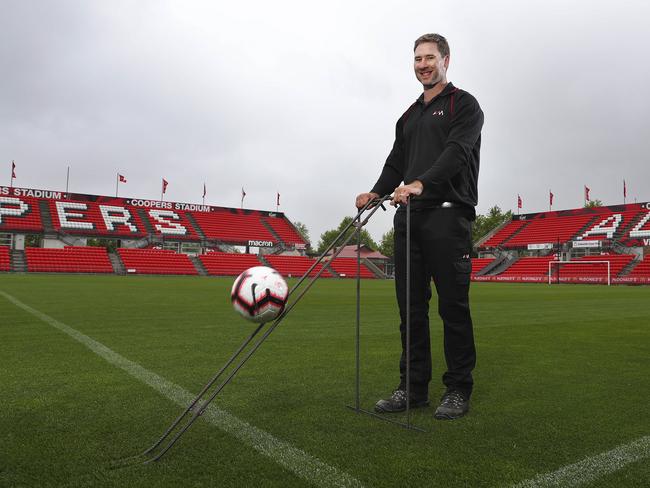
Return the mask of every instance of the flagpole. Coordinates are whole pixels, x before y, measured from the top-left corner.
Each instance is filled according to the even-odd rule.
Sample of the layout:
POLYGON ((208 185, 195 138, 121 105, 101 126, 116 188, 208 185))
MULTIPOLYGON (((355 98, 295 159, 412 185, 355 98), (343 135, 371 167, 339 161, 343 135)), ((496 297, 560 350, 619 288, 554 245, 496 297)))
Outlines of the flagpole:
POLYGON ((115 195, 117 199, 118 196, 119 178, 119 172, 117 172, 116 175, 116 191, 115 195))
POLYGON ((626 204, 626 182, 624 178, 623 181, 623 186, 624 192, 623 190, 624 198, 624 204, 626 204))
POLYGON ((69 178, 70 166, 67 167, 66 185, 66 195, 69 191, 69 178))
POLYGON ((14 172, 15 163, 13 159, 12 161, 11 174, 10 184, 10 188, 13 188, 14 172))

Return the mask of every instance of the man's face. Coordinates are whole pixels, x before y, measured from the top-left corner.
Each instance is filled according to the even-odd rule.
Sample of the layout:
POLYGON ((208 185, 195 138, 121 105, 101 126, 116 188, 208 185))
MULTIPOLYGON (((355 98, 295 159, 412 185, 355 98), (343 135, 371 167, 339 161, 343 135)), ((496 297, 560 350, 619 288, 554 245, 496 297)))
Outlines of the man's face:
POLYGON ((445 79, 449 60, 449 56, 442 57, 435 42, 425 42, 418 45, 414 54, 414 69, 417 79, 422 83, 425 88, 433 86, 445 79))

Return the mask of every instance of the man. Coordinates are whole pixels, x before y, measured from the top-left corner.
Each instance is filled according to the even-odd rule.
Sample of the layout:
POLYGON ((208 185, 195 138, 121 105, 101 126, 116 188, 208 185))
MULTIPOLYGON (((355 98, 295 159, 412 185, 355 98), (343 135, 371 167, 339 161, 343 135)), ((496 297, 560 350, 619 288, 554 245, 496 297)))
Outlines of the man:
POLYGON ((356 205, 359 209, 372 199, 393 193, 392 205, 399 206, 394 218, 395 272, 396 292, 401 321, 400 328, 402 347, 400 362, 400 384, 390 397, 378 401, 374 409, 381 414, 406 410, 406 203, 411 205, 411 283, 410 408, 428 405, 428 385, 431 379, 431 352, 428 317, 432 277, 438 294, 438 311, 444 326, 444 347, 447 370, 442 377, 446 390, 434 415, 438 419, 455 419, 467 414, 473 386, 472 371, 475 367, 476 356, 468 297, 471 268, 470 253, 472 248, 471 223, 475 218, 481 134, 483 114, 477 100, 465 91, 455 87, 445 78, 451 56, 446 38, 437 34, 426 34, 415 40, 414 67, 416 77, 423 84, 423 93, 397 121, 395 142, 379 178, 371 191, 357 196, 356 205))

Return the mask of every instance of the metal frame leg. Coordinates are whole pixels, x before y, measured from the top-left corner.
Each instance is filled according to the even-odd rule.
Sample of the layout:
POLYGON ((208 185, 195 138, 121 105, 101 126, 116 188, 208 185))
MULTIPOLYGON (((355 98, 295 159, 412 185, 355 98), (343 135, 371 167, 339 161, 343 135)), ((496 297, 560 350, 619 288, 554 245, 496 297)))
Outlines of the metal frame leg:
POLYGON ((360 302, 361 298, 360 293, 360 235, 361 227, 357 227, 357 293, 356 316, 355 365, 355 407, 348 406, 346 407, 353 410, 357 413, 362 413, 384 421, 398 425, 410 430, 415 430, 421 432, 427 432, 426 430, 411 423, 410 392, 411 392, 410 379, 410 328, 411 324, 410 309, 411 287, 410 277, 411 259, 410 253, 411 241, 411 224, 410 219, 411 207, 409 198, 406 208, 406 282, 406 317, 406 391, 407 395, 406 414, 406 422, 402 422, 393 418, 389 418, 384 414, 380 415, 374 412, 360 408, 360 302))
MULTIPOLYGON (((266 324, 260 324, 205 386, 186 409, 176 419, 153 445, 138 455, 123 459, 113 463, 113 468, 123 467, 141 463, 147 464, 158 460, 171 448, 196 420, 200 416, 205 412, 209 405, 233 379, 239 371, 290 312, 319 278, 325 270, 326 266, 322 266, 305 286, 301 293, 297 296, 271 324, 259 340, 249 347, 255 337, 266 324), (215 385, 231 366, 233 366, 225 379, 215 387, 215 385)), ((358 244, 359 246, 360 231, 379 208, 384 208, 383 203, 391 197, 387 195, 382 198, 370 201, 360 210, 355 218, 341 232, 292 288, 289 292, 288 297, 294 295, 316 267, 323 261, 327 254, 339 243, 340 247, 333 253, 331 260, 335 259, 355 234, 350 234, 347 238, 343 239, 350 227, 356 223, 358 244), (361 221, 361 215, 368 210, 371 210, 365 219, 361 221)))

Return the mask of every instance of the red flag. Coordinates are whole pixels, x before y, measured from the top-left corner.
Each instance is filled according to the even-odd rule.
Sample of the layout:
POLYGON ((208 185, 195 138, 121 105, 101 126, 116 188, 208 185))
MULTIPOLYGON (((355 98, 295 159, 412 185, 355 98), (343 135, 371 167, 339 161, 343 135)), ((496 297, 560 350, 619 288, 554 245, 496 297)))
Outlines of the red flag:
POLYGON ((549 201, 551 207, 553 204, 554 194, 549 189, 549 201))
POLYGON ((164 194, 166 193, 167 185, 168 187, 168 183, 163 177, 162 182, 162 193, 164 194))
POLYGON ((120 184, 121 183, 127 183, 127 179, 123 176, 124 175, 118 174, 120 184))
POLYGON ((280 196, 279 192, 277 192, 276 205, 279 206, 280 204, 280 196))
POLYGON ((15 179, 16 177, 15 168, 16 166, 14 161, 12 159, 12 179, 15 179))
POLYGON ((517 207, 519 209, 523 208, 522 207, 522 199, 518 194, 517 207))
POLYGON ((205 198, 206 194, 206 185, 204 182, 203 194, 203 198, 205 198))
POLYGON ((585 184, 584 190, 585 188, 585 199, 586 201, 590 201, 590 195, 589 197, 590 188, 588 188, 585 184))
POLYGON ((626 182, 627 181, 623 180, 623 195, 625 199, 627 195, 626 186, 626 182))

